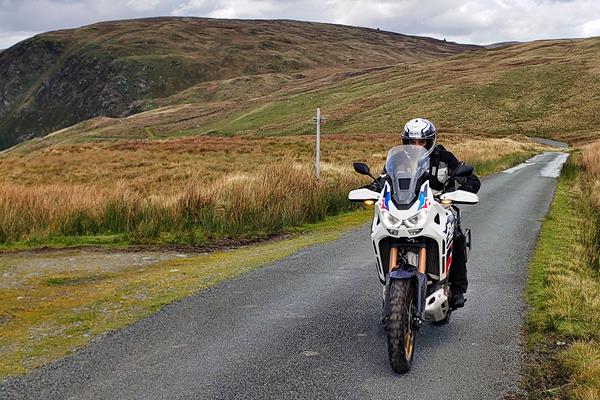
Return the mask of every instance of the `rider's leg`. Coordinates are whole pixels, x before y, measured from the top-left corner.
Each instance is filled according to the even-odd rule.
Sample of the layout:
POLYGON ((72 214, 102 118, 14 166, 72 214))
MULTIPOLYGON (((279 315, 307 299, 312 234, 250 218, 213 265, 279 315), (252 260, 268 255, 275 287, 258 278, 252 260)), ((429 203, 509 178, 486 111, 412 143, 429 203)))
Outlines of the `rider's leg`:
POLYGON ((464 294, 467 290, 468 285, 466 263, 466 239, 459 226, 457 226, 453 243, 453 249, 452 262, 450 270, 449 280, 451 284, 450 288, 452 293, 451 305, 458 307, 462 307, 464 304, 464 294))

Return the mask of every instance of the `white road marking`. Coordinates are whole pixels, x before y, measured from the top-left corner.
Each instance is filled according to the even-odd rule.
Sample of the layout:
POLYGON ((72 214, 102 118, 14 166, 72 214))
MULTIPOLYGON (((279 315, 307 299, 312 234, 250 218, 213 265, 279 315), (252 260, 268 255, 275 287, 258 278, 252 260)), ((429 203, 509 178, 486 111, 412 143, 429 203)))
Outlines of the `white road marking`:
POLYGON ((563 165, 566 161, 569 155, 568 153, 558 153, 556 157, 549 163, 540 171, 540 176, 544 177, 548 177, 555 178, 559 176, 562 169, 563 165))

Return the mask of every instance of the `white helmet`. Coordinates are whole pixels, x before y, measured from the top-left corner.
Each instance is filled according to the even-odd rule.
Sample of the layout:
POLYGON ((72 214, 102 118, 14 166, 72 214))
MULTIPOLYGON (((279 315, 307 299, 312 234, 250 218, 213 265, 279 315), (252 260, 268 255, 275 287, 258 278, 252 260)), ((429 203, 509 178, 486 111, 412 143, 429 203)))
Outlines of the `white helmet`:
POLYGON ((402 135, 403 144, 409 144, 409 140, 426 140, 426 148, 430 153, 435 145, 436 133, 436 129, 432 122, 423 118, 417 118, 409 121, 405 124, 402 135))

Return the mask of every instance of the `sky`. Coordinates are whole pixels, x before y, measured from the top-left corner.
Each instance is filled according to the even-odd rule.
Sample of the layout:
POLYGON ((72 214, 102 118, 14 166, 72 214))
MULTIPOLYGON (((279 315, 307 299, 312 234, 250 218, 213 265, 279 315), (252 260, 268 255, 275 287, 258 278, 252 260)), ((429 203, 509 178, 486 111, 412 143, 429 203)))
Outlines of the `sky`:
POLYGON ((265 19, 290 19, 341 24, 375 28, 406 34, 432 37, 462 43, 485 44, 509 41, 600 36, 600 0, 490 0, 468 1, 444 0, 270 0, 23 0, 0 0, 0 49, 7 48, 35 34, 60 29, 73 28, 101 21, 157 16, 188 16, 222 18, 265 19))

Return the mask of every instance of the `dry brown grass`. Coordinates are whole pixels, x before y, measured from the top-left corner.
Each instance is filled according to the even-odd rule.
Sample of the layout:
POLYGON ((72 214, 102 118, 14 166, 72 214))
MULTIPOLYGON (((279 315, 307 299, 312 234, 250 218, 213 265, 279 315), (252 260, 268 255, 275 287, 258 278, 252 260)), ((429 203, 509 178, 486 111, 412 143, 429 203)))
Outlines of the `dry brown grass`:
POLYGON ((596 400, 600 399, 600 345, 598 342, 582 341, 577 341, 570 346, 569 350, 561 355, 561 361, 567 370, 570 376, 570 380, 567 389, 569 394, 569 398, 576 400, 596 400))
POLYGON ((340 174, 334 171, 324 174, 320 181, 315 180, 311 169, 297 164, 292 160, 283 159, 280 163, 270 165, 251 175, 227 174, 209 184, 196 177, 188 179, 185 185, 166 194, 143 195, 128 188, 123 180, 109 189, 96 186, 57 184, 24 187, 8 183, 0 185, 0 239, 2 243, 26 240, 41 240, 61 236, 98 235, 125 233, 134 241, 157 239, 163 233, 183 234, 187 237, 174 239, 180 241, 198 242, 217 236, 241 236, 272 233, 287 227, 320 220, 325 217, 352 208, 346 199, 347 191, 359 185, 359 177, 348 173, 340 174))
MULTIPOLYGON (((197 243, 218 236, 241 236, 279 231, 285 227, 315 221, 349 208, 346 198, 347 191, 369 181, 354 173, 351 166, 353 161, 367 161, 376 175, 382 169, 388 148, 399 142, 397 135, 338 135, 324 135, 322 142, 323 179, 318 183, 314 178, 314 138, 310 136, 263 137, 259 136, 227 137, 186 137, 167 140, 121 141, 44 146, 32 152, 12 151, 0 157, 0 243, 28 240, 42 241, 60 236, 125 234, 133 241, 161 240, 197 243)), ((444 144, 460 158, 490 173, 501 159, 505 163, 515 162, 509 156, 523 157, 539 147, 522 138, 508 139, 473 139, 463 135, 442 135, 444 144)))
POLYGON ((594 206, 600 209, 600 141, 596 141, 584 147, 581 159, 581 163, 587 174, 586 179, 587 177, 586 184, 588 185, 590 198, 594 206))
MULTIPOLYGON (((33 151, 20 151, 16 149, 0 157, 0 182, 29 186, 56 184, 91 185, 111 190, 117 181, 124 181, 129 189, 144 195, 178 192, 192 179, 205 183, 210 183, 229 173, 243 173, 252 174, 273 163, 287 158, 311 167, 314 162, 314 137, 307 135, 298 136, 266 137, 252 135, 240 137, 213 137, 207 136, 175 138, 167 140, 124 140, 109 142, 70 144, 54 144, 50 143, 33 151)), ((322 161, 327 167, 350 172, 352 162, 359 160, 370 162, 375 170, 383 166, 388 149, 400 142, 397 134, 333 134, 324 136, 322 140, 322 161)), ((461 159, 473 164, 492 160, 513 153, 532 151, 540 147, 520 137, 501 139, 496 138, 478 139, 471 136, 441 134, 441 142, 461 159)))

